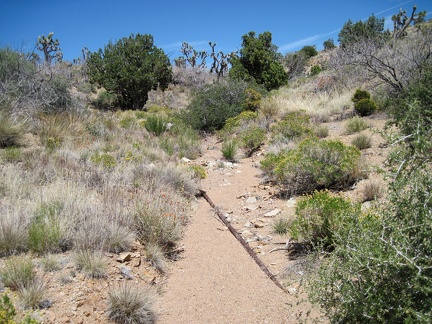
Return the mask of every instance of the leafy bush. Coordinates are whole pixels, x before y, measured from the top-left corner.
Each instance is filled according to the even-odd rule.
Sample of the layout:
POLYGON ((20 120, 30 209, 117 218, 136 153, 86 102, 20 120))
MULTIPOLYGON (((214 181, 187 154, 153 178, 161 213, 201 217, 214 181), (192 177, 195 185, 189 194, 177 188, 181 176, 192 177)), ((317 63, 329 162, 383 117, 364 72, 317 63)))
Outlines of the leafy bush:
POLYGON ((356 89, 356 90, 351 100, 355 104, 364 99, 370 99, 371 97, 370 93, 368 91, 360 89, 356 89))
POLYGON ((289 233, 292 238, 303 243, 310 244, 316 247, 330 248, 334 247, 333 233, 343 226, 348 226, 345 219, 345 215, 349 213, 358 215, 360 211, 360 206, 352 203, 340 197, 334 196, 327 191, 315 191, 311 196, 306 196, 299 200, 296 206, 296 217, 289 228, 289 233))
POLYGON ((191 170, 196 178, 200 179, 204 179, 208 176, 207 175, 206 171, 204 167, 199 165, 194 165, 189 167, 189 170, 191 170))
POLYGON ((346 130, 348 134, 351 134, 359 132, 368 128, 368 126, 367 122, 362 119, 361 117, 355 116, 347 121, 345 125, 346 130))
POLYGON ((265 137, 265 131, 261 128, 257 126, 253 126, 255 127, 250 127, 248 128, 240 134, 242 143, 247 152, 245 153, 249 156, 250 156, 264 143, 265 137))
POLYGON ((253 111, 257 111, 260 105, 262 97, 261 93, 254 89, 249 88, 245 90, 246 94, 246 98, 244 104, 245 110, 253 111))
POLYGON ((118 40, 115 44, 111 42, 97 52, 91 53, 87 61, 88 73, 91 82, 102 86, 109 92, 116 95, 118 103, 124 108, 135 109, 135 110, 143 108, 148 98, 148 92, 152 89, 159 87, 164 90, 168 85, 172 78, 172 74, 170 61, 163 51, 155 46, 151 35, 132 34, 128 37, 124 37, 118 40))
POLYGON ((308 59, 314 56, 318 55, 318 52, 315 45, 307 45, 303 47, 302 48, 300 51, 301 52, 305 55, 307 59, 308 59))
POLYGON ((97 152, 91 157, 91 161, 96 164, 102 165, 104 168, 111 169, 115 167, 117 163, 116 159, 111 155, 107 153, 99 154, 101 153, 97 152))
POLYGON ((227 119, 221 132, 223 134, 233 133, 237 128, 243 125, 245 125, 257 119, 258 117, 258 113, 252 111, 246 110, 237 115, 238 116, 231 117, 227 119))
POLYGON ((358 114, 361 116, 366 116, 371 114, 377 110, 377 106, 375 102, 373 100, 369 99, 363 99, 354 104, 354 108, 357 114, 358 114))
POLYGON ((214 131, 222 128, 228 118, 236 116, 244 110, 247 97, 246 90, 250 87, 245 81, 223 81, 216 84, 208 85, 196 91, 188 108, 182 116, 182 118, 187 125, 191 125, 195 129, 207 131, 214 131))
POLYGON ((287 75, 283 67, 279 62, 277 58, 276 48, 272 43, 272 37, 271 33, 267 31, 255 37, 256 33, 252 31, 242 36, 242 47, 240 50, 240 55, 233 57, 231 61, 232 67, 229 72, 230 77, 237 80, 252 80, 259 84, 262 84, 268 91, 279 88, 281 86, 287 84, 287 75))
POLYGON ((319 65, 313 65, 310 70, 310 75, 313 76, 317 75, 322 71, 322 67, 319 65))
POLYGON ((261 163, 264 170, 287 190, 291 195, 311 192, 314 190, 328 188, 343 188, 352 183, 360 176, 359 170, 360 157, 360 153, 358 149, 352 146, 348 146, 337 140, 326 141, 313 138, 309 138, 302 141, 297 148, 289 151, 283 151, 276 154, 268 154, 261 163))
POLYGON ((233 162, 237 161, 237 154, 238 146, 236 141, 234 140, 227 140, 222 143, 221 153, 222 152, 223 157, 227 160, 231 162, 233 162))
POLYGON ((109 318, 115 323, 125 323, 148 324, 156 322, 155 314, 152 308, 153 301, 151 295, 140 287, 129 283, 125 282, 120 285, 110 290, 108 294, 108 306, 109 318))
POLYGON ((272 133, 274 139, 280 139, 281 137, 287 140, 292 140, 304 138, 309 136, 313 134, 313 129, 310 120, 309 116, 303 114, 299 112, 295 112, 287 114, 283 120, 279 122, 271 128, 272 133))
MULTIPOLYGON (((12 302, 7 294, 3 294, 0 299, 0 323, 9 324, 16 324, 19 322, 14 321, 15 316, 17 315, 16 312, 15 308, 12 302)), ((24 316, 26 317, 20 322, 19 323, 22 324, 38 324, 39 322, 33 319, 28 316, 24 316)))

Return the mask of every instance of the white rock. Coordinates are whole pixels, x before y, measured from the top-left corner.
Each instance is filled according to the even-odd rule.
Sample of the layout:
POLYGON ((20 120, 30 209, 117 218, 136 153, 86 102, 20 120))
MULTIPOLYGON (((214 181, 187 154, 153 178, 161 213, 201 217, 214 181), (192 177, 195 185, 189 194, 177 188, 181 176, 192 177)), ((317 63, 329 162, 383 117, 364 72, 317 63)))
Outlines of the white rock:
POLYGON ((264 217, 274 217, 278 215, 281 211, 282 210, 278 208, 276 209, 275 209, 265 214, 264 213, 264 217))

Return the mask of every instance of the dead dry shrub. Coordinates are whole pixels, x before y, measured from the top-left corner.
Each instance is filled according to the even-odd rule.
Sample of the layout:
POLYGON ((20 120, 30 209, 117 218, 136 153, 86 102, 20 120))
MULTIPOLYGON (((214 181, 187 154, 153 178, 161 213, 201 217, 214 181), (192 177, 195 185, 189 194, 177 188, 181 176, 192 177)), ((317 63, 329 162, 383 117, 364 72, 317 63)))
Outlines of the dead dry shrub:
POLYGON ((153 297, 150 292, 137 285, 128 282, 124 282, 116 287, 112 287, 108 293, 108 307, 109 317, 113 322, 118 323, 150 324, 156 322, 156 316, 153 307, 153 297))

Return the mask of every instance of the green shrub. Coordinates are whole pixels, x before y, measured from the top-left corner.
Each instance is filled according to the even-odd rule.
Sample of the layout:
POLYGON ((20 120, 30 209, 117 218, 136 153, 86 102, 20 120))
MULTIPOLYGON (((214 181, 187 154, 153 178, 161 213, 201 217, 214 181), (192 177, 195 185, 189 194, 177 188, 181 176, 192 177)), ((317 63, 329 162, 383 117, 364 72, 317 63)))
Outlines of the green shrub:
POLYGON ((222 143, 221 153, 222 151, 222 156, 227 160, 231 162, 233 162, 237 161, 237 157, 238 145, 236 141, 234 140, 227 140, 222 143))
POLYGON ((372 143, 371 136, 369 136, 365 134, 360 134, 355 137, 352 140, 351 144, 358 148, 360 150, 362 150, 370 148, 372 145, 372 143))
POLYGON ((157 136, 159 136, 163 134, 167 129, 167 123, 164 117, 163 117, 159 115, 151 115, 149 116, 148 116, 144 124, 145 127, 147 131, 157 136))
POLYGON ((247 150, 246 155, 251 156, 255 151, 259 149, 262 144, 264 143, 265 137, 265 130, 257 126, 253 126, 248 128, 240 134, 243 147, 247 150))
POLYGON ((93 163, 101 165, 105 168, 110 169, 114 168, 116 166, 117 162, 115 158, 111 155, 106 153, 101 154, 98 152, 96 152, 90 159, 93 163))
POLYGON ((292 140, 304 138, 309 136, 313 134, 313 129, 310 120, 309 116, 303 114, 299 112, 295 112, 287 115, 283 120, 279 122, 271 128, 272 133, 275 140, 281 137, 287 140, 292 140))
POLYGON ((354 108, 357 114, 358 114, 361 116, 366 116, 371 114, 377 110, 377 106, 375 102, 370 99, 363 99, 354 104, 354 108))
POLYGON ((206 171, 204 167, 199 165, 192 165, 194 166, 190 166, 189 168, 193 173, 196 178, 200 179, 204 179, 208 176, 207 175, 206 171))
MULTIPOLYGON (((18 323, 14 319, 17 314, 14 306, 12 302, 7 294, 3 294, 0 299, 0 323, 5 324, 16 324, 18 323)), ((23 320, 19 323, 22 324, 38 324, 39 322, 33 319, 28 316, 25 316, 23 320)))
POLYGON ((371 97, 370 93, 368 91, 359 89, 356 89, 356 90, 352 98, 351 99, 353 102, 355 104, 360 101, 364 99, 370 99, 371 97))
POLYGON ((152 307, 153 301, 151 295, 140 287, 132 283, 124 282, 118 287, 111 289, 108 294, 108 306, 109 318, 115 323, 123 323, 150 324, 156 322, 156 317, 152 307))
POLYGON ((21 287, 25 287, 30 285, 35 279, 35 267, 31 259, 27 257, 21 256, 13 256, 6 260, 4 267, 0 271, 0 277, 4 285, 9 288, 13 290, 17 290, 21 287))
POLYGON ((228 118, 236 116, 244 110, 247 97, 246 90, 250 87, 246 82, 240 81, 232 81, 224 81, 214 84, 208 85, 197 91, 194 95, 186 111, 182 115, 185 124, 189 125, 198 130, 211 131, 220 130, 224 125, 228 118))
POLYGON ((242 125, 244 125, 248 123, 257 119, 258 118, 258 114, 259 113, 247 110, 242 112, 238 115, 227 119, 223 128, 221 131, 222 134, 229 134, 235 132, 236 128, 237 128, 242 125))
POLYGON ((314 65, 311 67, 310 74, 312 76, 317 75, 322 71, 322 67, 319 65, 314 65))
POLYGON ((261 163, 264 170, 285 188, 291 195, 311 192, 318 189, 333 188, 343 188, 353 183, 359 176, 360 151, 356 147, 348 146, 337 140, 326 141, 314 138, 310 138, 302 141, 297 148, 289 151, 283 151, 277 154, 268 154, 261 163))
POLYGON ((359 215, 361 206, 352 204, 352 203, 340 197, 332 195, 327 191, 315 191, 311 196, 306 196, 299 200, 296 206, 296 217, 289 228, 290 237, 300 242, 313 245, 318 248, 333 248, 334 244, 333 233, 343 226, 348 226, 344 216, 348 213, 359 215))
POLYGON ((359 116, 355 116, 347 121, 345 125, 346 130, 348 134, 351 134, 359 132, 368 128, 368 125, 366 121, 360 117, 359 116))
POLYGON ((260 104, 262 97, 261 93, 260 93, 254 89, 249 88, 245 90, 246 94, 246 98, 244 104, 245 111, 246 110, 253 111, 257 111, 260 105, 260 104))
POLYGON ((60 252, 64 238, 61 227, 60 215, 63 209, 63 204, 59 202, 54 202, 46 205, 44 202, 36 213, 36 214, 29 226, 28 233, 28 246, 29 250, 41 254, 48 252, 60 252))

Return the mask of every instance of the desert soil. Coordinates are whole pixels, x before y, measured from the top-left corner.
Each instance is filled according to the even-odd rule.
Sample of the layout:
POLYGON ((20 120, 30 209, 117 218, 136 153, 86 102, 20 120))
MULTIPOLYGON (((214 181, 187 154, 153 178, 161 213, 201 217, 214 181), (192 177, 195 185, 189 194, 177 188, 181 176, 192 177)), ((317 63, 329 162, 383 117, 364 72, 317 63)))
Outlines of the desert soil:
MULTIPOLYGON (((308 323, 315 319, 319 322, 326 322, 320 312, 305 301, 307 297, 303 291, 300 282, 309 269, 303 266, 301 260, 291 260, 285 251, 269 252, 274 248, 283 247, 289 237, 273 234, 272 227, 275 219, 281 215, 294 216, 296 198, 281 199, 276 188, 266 183, 258 164, 265 154, 266 146, 249 158, 241 157, 237 163, 227 163, 222 157, 220 146, 215 137, 208 137, 203 144, 203 155, 195 161, 185 162, 205 166, 208 177, 202 181, 201 186, 268 268, 287 289, 289 293, 285 293, 269 279, 220 220, 205 199, 197 198, 183 240, 179 243, 184 249, 179 260, 169 264, 166 275, 162 276, 146 262, 144 248, 138 244, 130 251, 121 255, 105 254, 108 266, 108 277, 104 279, 91 279, 75 269, 70 253, 58 255, 62 265, 62 270, 46 273, 38 266, 38 274, 46 284, 49 299, 53 302, 50 308, 36 311, 36 316, 45 323, 108 323, 107 292, 126 280, 138 286, 149 287, 155 294, 155 308, 159 323, 298 323, 301 317, 308 323), (311 309, 310 317, 303 316, 311 309)), ((366 131, 372 135, 372 148, 362 151, 371 171, 368 179, 360 181, 352 189, 340 194, 358 201, 362 201, 362 186, 378 175, 372 169, 384 163, 388 148, 384 145, 384 139, 374 130, 381 130, 385 122, 385 117, 377 115, 366 119, 371 127, 366 131)), ((344 135, 344 121, 327 122, 330 132, 329 138, 339 138, 348 144, 354 135, 344 135)))

